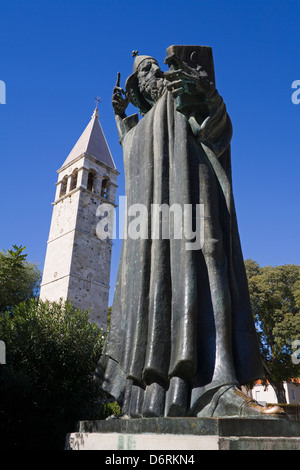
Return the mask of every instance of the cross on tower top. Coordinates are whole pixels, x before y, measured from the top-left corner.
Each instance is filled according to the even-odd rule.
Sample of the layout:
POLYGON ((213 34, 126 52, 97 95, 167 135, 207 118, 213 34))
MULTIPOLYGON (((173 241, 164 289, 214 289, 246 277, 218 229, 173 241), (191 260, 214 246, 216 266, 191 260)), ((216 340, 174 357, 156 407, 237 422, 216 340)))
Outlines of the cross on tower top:
POLYGON ((100 102, 101 104, 101 99, 98 95, 96 99, 95 97, 96 104, 96 108, 98 111, 98 103, 100 102))
POLYGON ((98 105, 99 101, 101 104, 101 99, 98 95, 96 99, 95 97, 96 106, 92 117, 99 118, 98 109, 98 105))

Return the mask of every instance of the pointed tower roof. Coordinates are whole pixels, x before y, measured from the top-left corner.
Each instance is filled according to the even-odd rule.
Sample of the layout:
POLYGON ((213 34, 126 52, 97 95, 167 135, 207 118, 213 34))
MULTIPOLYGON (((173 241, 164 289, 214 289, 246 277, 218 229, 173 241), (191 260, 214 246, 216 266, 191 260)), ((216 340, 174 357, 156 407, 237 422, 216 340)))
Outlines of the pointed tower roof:
POLYGON ((99 121, 98 108, 97 110, 97 106, 90 121, 68 156, 63 165, 63 167, 70 164, 74 160, 82 154, 86 154, 94 158, 100 162, 105 164, 111 168, 115 170, 116 167, 104 135, 101 125, 99 121))

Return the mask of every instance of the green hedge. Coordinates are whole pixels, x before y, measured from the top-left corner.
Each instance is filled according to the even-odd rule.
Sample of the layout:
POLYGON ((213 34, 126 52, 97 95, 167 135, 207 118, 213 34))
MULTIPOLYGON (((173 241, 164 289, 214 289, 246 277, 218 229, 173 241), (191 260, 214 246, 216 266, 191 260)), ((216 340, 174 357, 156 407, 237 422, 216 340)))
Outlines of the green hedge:
POLYGON ((33 299, 16 306, 11 313, 0 314, 0 339, 6 343, 6 365, 0 365, 0 428, 1 434, 0 449, 63 449, 66 433, 74 431, 76 422, 83 419, 104 419, 111 414, 120 412, 117 404, 103 404, 106 400, 93 379, 94 370, 102 350, 105 334, 96 325, 89 322, 88 313, 74 308, 70 303, 56 303, 42 302, 33 299))

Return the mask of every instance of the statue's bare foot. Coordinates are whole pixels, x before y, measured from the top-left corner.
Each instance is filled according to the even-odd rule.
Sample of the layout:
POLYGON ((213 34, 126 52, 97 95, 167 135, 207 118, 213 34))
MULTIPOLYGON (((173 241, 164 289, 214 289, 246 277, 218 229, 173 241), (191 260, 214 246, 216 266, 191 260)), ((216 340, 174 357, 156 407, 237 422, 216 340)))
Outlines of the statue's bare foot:
POLYGON ((287 416, 283 409, 276 405, 274 406, 262 406, 250 398, 234 386, 223 386, 213 396, 211 402, 196 415, 199 417, 228 417, 261 418, 287 418, 287 416))

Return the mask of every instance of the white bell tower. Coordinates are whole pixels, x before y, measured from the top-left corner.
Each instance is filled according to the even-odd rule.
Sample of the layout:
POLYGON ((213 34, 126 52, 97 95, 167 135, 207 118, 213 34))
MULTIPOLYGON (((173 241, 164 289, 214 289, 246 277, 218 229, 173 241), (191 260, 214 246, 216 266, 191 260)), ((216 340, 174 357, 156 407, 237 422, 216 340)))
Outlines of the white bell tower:
POLYGON ((105 329, 106 325, 108 303, 111 257, 112 241, 99 239, 96 229, 99 218, 97 210, 101 204, 110 204, 115 207, 115 199, 118 173, 101 127, 97 106, 89 123, 62 166, 58 171, 58 179, 55 200, 53 204, 53 212, 47 248, 40 294, 40 299, 54 301, 69 300, 77 307, 90 310, 90 320, 105 329))

